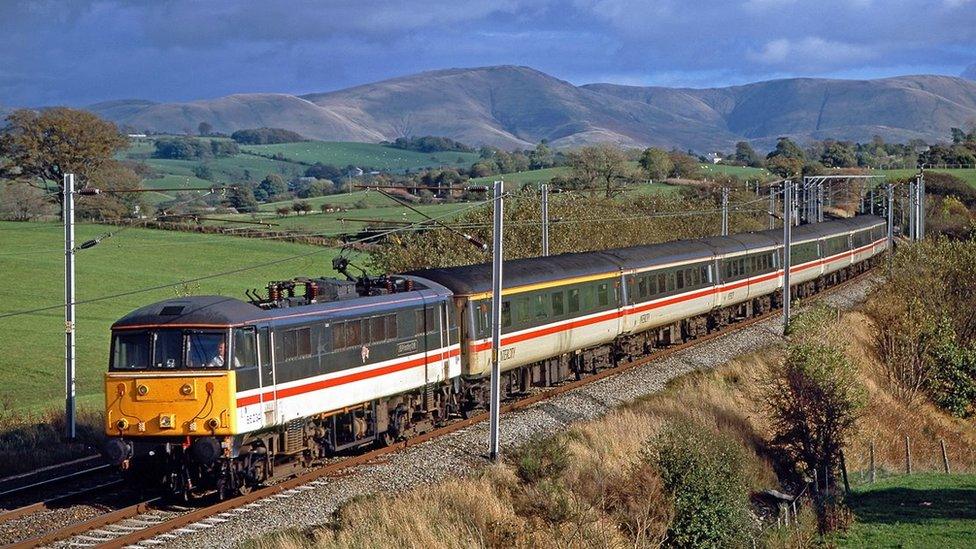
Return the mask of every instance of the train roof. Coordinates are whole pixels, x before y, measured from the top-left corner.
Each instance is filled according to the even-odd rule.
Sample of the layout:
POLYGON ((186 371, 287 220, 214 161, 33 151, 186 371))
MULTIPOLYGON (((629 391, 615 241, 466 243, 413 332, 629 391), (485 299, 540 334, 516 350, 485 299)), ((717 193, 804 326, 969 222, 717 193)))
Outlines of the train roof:
POLYGON ((310 317, 326 315, 330 318, 340 318, 367 315, 389 310, 396 307, 406 307, 434 299, 449 299, 453 293, 442 285, 410 277, 404 277, 416 281, 412 291, 332 301, 265 309, 232 297, 212 295, 169 299, 142 307, 124 316, 112 325, 112 329, 126 329, 180 327, 195 328, 224 328, 271 321, 287 323, 292 320, 301 321, 310 317))
POLYGON ((202 327, 224 327, 243 324, 266 317, 266 311, 250 303, 226 296, 208 295, 169 299, 151 304, 132 311, 113 324, 112 328, 164 327, 168 326, 177 327, 189 326, 202 327))
MULTIPOLYGON (((781 245, 783 240, 781 228, 767 231, 734 234, 726 237, 711 237, 589 252, 560 254, 555 256, 530 258, 506 261, 504 265, 503 288, 512 288, 550 281, 554 279, 583 277, 623 269, 640 268, 655 264, 683 262, 739 252, 752 248, 781 245)), ((409 275, 434 281, 461 295, 484 293, 491 290, 491 263, 483 263, 456 267, 426 269, 408 272, 409 275)), ((792 236, 797 241, 812 240, 843 232, 857 230, 884 223, 883 219, 872 216, 857 217, 795 227, 792 236)))

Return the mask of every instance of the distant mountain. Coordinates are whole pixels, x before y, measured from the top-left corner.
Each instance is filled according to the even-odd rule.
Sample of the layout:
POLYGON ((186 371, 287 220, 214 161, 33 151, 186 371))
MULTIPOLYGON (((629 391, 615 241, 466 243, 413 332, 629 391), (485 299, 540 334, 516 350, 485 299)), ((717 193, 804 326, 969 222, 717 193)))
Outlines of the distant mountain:
POLYGON ((193 131, 202 120, 211 124, 215 130, 228 133, 244 128, 277 127, 291 130, 314 139, 375 142, 409 136, 440 135, 474 145, 486 144, 507 148, 530 147, 544 138, 557 147, 567 148, 601 142, 637 147, 652 145, 704 151, 730 148, 738 140, 749 140, 764 148, 784 134, 802 140, 827 137, 866 140, 877 134, 888 140, 903 141, 916 137, 931 141, 945 139, 950 128, 976 118, 976 81, 944 76, 911 76, 872 80, 785 79, 732 87, 704 89, 623 86, 612 84, 574 85, 527 67, 498 66, 425 72, 333 92, 311 94, 299 97, 285 94, 243 94, 185 103, 156 103, 132 100, 101 103, 88 108, 104 117, 137 129, 164 132, 193 131))

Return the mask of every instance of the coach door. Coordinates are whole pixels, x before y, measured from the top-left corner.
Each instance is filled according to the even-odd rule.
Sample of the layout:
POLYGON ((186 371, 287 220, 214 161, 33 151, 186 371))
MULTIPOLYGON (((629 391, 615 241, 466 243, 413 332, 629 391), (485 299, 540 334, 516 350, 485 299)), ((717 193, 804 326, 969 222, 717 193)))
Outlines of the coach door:
POLYGON ((266 427, 276 423, 275 375, 273 346, 272 335, 269 328, 265 327, 258 330, 258 348, 260 368, 261 404, 263 415, 263 422, 266 427))
POLYGON ((451 327, 447 301, 442 301, 437 305, 437 309, 439 318, 438 327, 438 338, 440 350, 438 354, 439 358, 439 380, 446 380, 449 376, 449 368, 450 362, 449 358, 450 336, 451 327))

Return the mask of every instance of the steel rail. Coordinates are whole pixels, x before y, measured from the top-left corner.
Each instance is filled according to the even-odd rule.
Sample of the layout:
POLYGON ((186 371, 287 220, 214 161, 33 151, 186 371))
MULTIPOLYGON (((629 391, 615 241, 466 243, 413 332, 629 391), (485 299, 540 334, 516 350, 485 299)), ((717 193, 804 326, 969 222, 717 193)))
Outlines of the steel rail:
POLYGON ((22 492, 33 489, 84 476, 111 468, 111 464, 104 464, 90 468, 74 472, 61 476, 53 477, 29 484, 12 488, 0 493, 0 497, 5 497, 22 492))
POLYGON ((162 499, 155 497, 127 507, 103 514, 87 520, 69 525, 64 528, 12 544, 7 547, 14 549, 23 549, 37 547, 66 539, 72 536, 81 534, 137 516, 151 510, 153 505, 162 499))
POLYGON ((117 479, 94 486, 85 488, 20 507, 6 512, 0 513, 0 523, 6 522, 40 511, 49 510, 53 507, 103 490, 123 483, 124 479, 117 479))

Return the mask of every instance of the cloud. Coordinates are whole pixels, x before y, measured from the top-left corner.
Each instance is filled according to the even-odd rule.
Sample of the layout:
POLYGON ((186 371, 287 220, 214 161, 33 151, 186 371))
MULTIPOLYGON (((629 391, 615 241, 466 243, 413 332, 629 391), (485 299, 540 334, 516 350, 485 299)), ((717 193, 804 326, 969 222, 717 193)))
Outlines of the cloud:
POLYGON ((877 57, 879 53, 870 47, 825 39, 811 36, 796 40, 784 38, 767 41, 760 50, 749 50, 748 57, 753 60, 766 65, 779 66, 804 67, 811 70, 846 66, 854 62, 859 62, 871 60, 877 57))
POLYGON ((962 72, 976 57, 976 2, 959 0, 818 0, 702 0, 691 4, 677 0, 396 0, 359 0, 251 2, 240 0, 0 0, 4 37, 0 42, 0 103, 7 105, 82 104, 106 99, 136 97, 158 100, 183 100, 242 92, 269 91, 300 93, 330 90, 424 70, 496 64, 525 64, 575 83, 603 80, 709 86, 788 76, 883 75, 905 70, 962 72))

